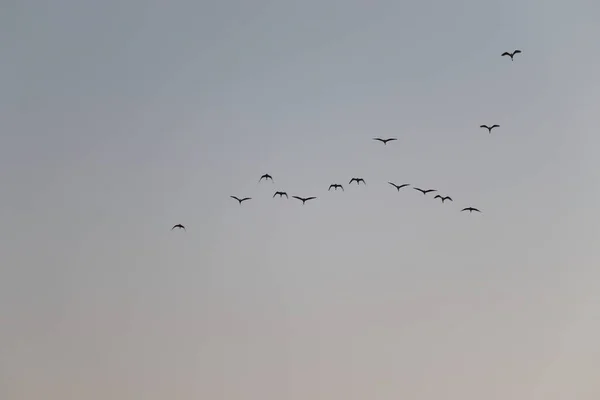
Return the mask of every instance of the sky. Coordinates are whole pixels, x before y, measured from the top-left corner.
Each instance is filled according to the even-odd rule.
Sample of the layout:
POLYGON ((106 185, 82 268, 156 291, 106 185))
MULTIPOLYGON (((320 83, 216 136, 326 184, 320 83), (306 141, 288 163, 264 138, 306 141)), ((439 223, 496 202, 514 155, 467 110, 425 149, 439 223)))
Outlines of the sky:
POLYGON ((245 400, 481 399, 552 400, 600 398, 600 268, 600 160, 596 110, 600 101, 598 4, 589 1, 527 0, 480 1, 233 0, 205 1, 106 0, 6 1, 1 5, 0 122, 0 398, 8 400, 137 400, 184 399, 245 400), (435 189, 455 200, 443 204, 408 187, 397 192, 387 181, 435 189), (276 190, 318 199, 305 203, 271 197, 276 190), (385 146, 371 139, 377 136, 399 138, 385 146), (348 186, 351 177, 365 178, 366 186, 348 186), (330 183, 343 183, 345 191, 327 192, 330 183), (241 206, 229 195, 253 197, 241 206), (512 62, 502 52, 522 49, 512 62), (273 175, 274 182, 257 182, 264 172, 273 175), (483 213, 460 213, 467 206, 478 207, 483 213), (501 125, 488 134, 480 124, 501 125), (188 231, 169 230, 180 222, 188 231))

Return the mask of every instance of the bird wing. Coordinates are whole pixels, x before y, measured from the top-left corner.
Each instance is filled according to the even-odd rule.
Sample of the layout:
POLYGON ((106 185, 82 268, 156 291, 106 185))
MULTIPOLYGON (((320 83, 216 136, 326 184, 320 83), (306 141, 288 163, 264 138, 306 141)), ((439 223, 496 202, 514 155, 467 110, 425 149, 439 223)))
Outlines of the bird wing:
POLYGON ((444 198, 442 196, 438 195, 437 194, 434 198, 434 199, 439 198, 443 200, 444 198))
POLYGON ((390 138, 386 140, 390 141, 394 141, 398 139, 396 138, 390 138))
POLYGON ((500 125, 496 124, 491 127, 492 129, 498 127, 500 127, 500 125))
POLYGON ((305 200, 306 201, 314 199, 316 199, 316 197, 309 197, 303 200, 305 200))
POLYGON ((289 198, 286 192, 283 192, 283 196, 284 194, 288 200, 289 198))
POLYGON ((461 210, 461 212, 466 211, 467 211, 471 208, 465 208, 461 210))
POLYGON ((398 189, 400 187, 395 184, 391 182, 388 182, 388 183, 398 189))
POLYGON ((522 51, 520 50, 516 50, 513 52, 513 56, 515 54, 522 53, 522 51))
POLYGON ((292 196, 293 198, 303 201, 303 199, 301 197, 297 196, 292 196))
POLYGON ((381 138, 373 138, 373 140, 379 141, 382 142, 386 142, 381 138))
POLYGON ((400 184, 400 188, 406 187, 411 185, 409 184, 402 184, 401 186, 400 184))
POLYGON ((416 187, 413 188, 416 190, 422 192, 424 192, 424 190, 416 187))
POLYGON ((472 211, 482 212, 481 211, 475 208, 471 208, 472 211))
POLYGON ((483 128, 490 129, 487 125, 480 125, 480 128, 483 128))
POLYGON ((252 199, 250 197, 246 197, 246 198, 241 199, 241 202, 252 199))
POLYGON ((333 187, 334 189, 335 187, 336 186, 332 184, 331 186, 330 184, 328 191, 333 187))
POLYGON ((508 54, 508 56, 512 55, 508 52, 505 52, 501 55, 503 56, 507 56, 508 54))
POLYGON ((352 178, 349 182, 350 185, 353 181, 357 181, 357 179, 356 178, 352 178))
POLYGON ((235 196, 229 196, 232 198, 238 201, 240 201, 240 199, 235 196))
POLYGON ((342 184, 338 185, 344 192, 344 189, 342 185, 340 185, 342 184))
POLYGON ((363 182, 366 186, 366 183, 364 179, 361 178, 357 180, 357 183, 363 182))
POLYGON ((275 192, 273 196, 273 199, 276 195, 281 194, 279 192, 275 192))
POLYGON ((430 189, 425 191, 423 192, 425 193, 434 192, 438 190, 430 189))
POLYGON ((447 200, 453 201, 453 199, 451 197, 447 196, 444 198, 447 200))

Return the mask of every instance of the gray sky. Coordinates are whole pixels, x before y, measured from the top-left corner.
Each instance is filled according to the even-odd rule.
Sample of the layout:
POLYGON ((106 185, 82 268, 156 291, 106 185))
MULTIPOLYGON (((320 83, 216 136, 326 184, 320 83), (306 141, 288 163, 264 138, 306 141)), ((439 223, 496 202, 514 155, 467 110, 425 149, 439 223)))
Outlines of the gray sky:
POLYGON ((0 397, 7 400, 64 399, 364 400, 497 399, 591 400, 600 398, 600 303, 599 278, 600 202, 597 114, 600 97, 599 4, 581 1, 316 1, 26 1, 7 0, 0 14, 2 61, 0 65, 0 220, 0 397), (397 193, 388 180, 438 189, 456 201, 443 205, 408 188, 397 193), (320 198, 307 204, 270 198, 275 190, 320 198), (386 147, 371 140, 375 135, 399 137, 386 147), (517 48, 524 50, 513 62, 499 54, 517 48), (348 187, 349 178, 364 177, 367 187, 348 187), (326 192, 334 181, 346 185, 346 192, 326 192), (461 207, 479 207, 484 214, 460 214, 461 207), (240 207, 229 195, 254 197, 240 207), (501 124, 490 136, 479 124, 501 124), (268 171, 276 183, 256 183, 268 171), (186 224, 188 231, 168 231, 176 223, 186 224))

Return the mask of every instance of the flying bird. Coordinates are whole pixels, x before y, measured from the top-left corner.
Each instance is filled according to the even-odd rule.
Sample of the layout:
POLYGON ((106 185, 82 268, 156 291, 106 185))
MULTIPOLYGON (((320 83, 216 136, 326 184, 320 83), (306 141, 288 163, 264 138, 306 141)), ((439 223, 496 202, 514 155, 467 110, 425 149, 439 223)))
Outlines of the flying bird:
POLYGON ((289 198, 286 192, 277 191, 273 196, 273 198, 278 195, 279 195, 280 198, 284 196, 289 199, 289 198))
POLYGON ((425 190, 415 187, 414 188, 414 189, 419 191, 423 193, 423 195, 425 195, 430 192, 435 192, 438 190, 432 189, 425 190))
POLYGON ((301 200, 303 205, 306 203, 304 202, 311 200, 316 199, 316 197, 310 197, 304 198, 297 196, 291 196, 296 199, 301 200))
POLYGON ((480 128, 484 128, 488 130, 491 135, 491 133, 492 129, 500 127, 500 125, 495 124, 491 126, 484 125, 480 125, 480 128))
POLYGON ((511 60, 511 61, 515 61, 513 59, 514 55, 521 53, 523 52, 520 50, 515 50, 511 53, 509 52, 505 52, 501 55, 504 56, 510 56, 511 60))
POLYGON ((397 138, 390 138, 386 139, 378 138, 373 138, 373 140, 379 141, 383 143, 385 145, 387 145, 388 142, 397 140, 397 138))
POLYGON ((181 224, 177 224, 173 226, 171 230, 175 229, 176 228, 186 230, 184 226, 181 224))
POLYGON ((391 185, 394 186, 397 190, 398 192, 401 188, 406 187, 411 185, 409 184, 396 185, 396 184, 391 182, 387 182, 391 185))
POLYGON ((270 179, 273 183, 273 179, 272 176, 268 174, 265 174, 260 177, 259 182, 263 180, 262 179, 268 180, 270 179))
POLYGON ((445 200, 448 200, 453 201, 451 197, 449 196, 445 196, 445 197, 440 195, 436 195, 434 198, 434 199, 438 198, 442 199, 441 200, 443 204, 445 200))
POLYGON ((344 189, 342 185, 340 184, 331 184, 329 187, 328 191, 329 191, 333 188, 336 192, 338 188, 341 188, 343 192, 344 190, 344 189))
POLYGON ((471 213, 474 211, 481 213, 481 211, 475 208, 471 207, 467 207, 460 211, 462 212, 465 211, 469 211, 471 213))
POLYGON ((246 197, 241 199, 235 196, 229 196, 232 198, 238 201, 241 206, 242 202, 247 201, 245 200, 249 200, 251 199, 250 197, 246 197))
POLYGON ((352 178, 349 182, 350 185, 352 182, 356 182, 358 186, 359 184, 360 186, 360 182, 363 182, 364 185, 366 185, 366 183, 364 179, 360 178, 352 178))

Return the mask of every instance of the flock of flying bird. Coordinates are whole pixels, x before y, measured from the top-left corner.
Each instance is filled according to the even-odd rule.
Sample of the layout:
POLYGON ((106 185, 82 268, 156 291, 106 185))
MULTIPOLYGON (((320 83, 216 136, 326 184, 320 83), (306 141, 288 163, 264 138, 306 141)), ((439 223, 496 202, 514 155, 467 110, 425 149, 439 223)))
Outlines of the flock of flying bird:
MULTIPOLYGON (((291 197, 302 202, 303 206, 308 201, 316 199, 318 198, 315 196, 307 197, 293 196, 291 197)), ((512 62, 514 60, 514 56, 523 52, 520 50, 515 50, 512 52, 505 52, 500 56, 509 56, 512 62)), ((398 140, 396 138, 388 138, 386 139, 377 137, 372 139, 386 145, 390 142, 398 140)), ((364 186, 366 183, 363 178, 354 177, 350 179, 348 184, 351 185, 354 181, 359 187, 362 182, 364 186)), ((482 128, 487 129, 489 134, 491 134, 492 130, 501 126, 497 124, 489 125, 484 124, 479 126, 482 128)), ((424 189, 416 187, 412 188, 420 192, 424 195, 438 191, 435 189, 424 189)), ((243 202, 253 199, 250 197, 245 197, 241 198, 236 196, 229 196, 238 202, 241 207, 243 202)), ((411 186, 410 184, 404 184, 398 185, 392 182, 387 182, 392 186, 397 189, 398 193, 403 188, 411 186)), ((328 191, 340 189, 344 191, 344 186, 338 183, 334 183, 329 186, 328 191)), ((453 201, 453 199, 449 196, 444 196, 437 194, 433 199, 439 199, 443 204, 446 200, 453 201)), ((274 199, 277 195, 280 198, 285 197, 289 199, 287 192, 281 191, 276 191, 273 196, 274 199)), ((476 212, 482 213, 479 209, 472 207, 466 207, 461 210, 461 212, 468 211, 469 213, 476 212)), ((273 177, 269 174, 265 174, 260 177, 259 184, 263 179, 266 181, 270 180, 274 183, 273 177)), ((185 226, 182 224, 176 224, 170 229, 172 230, 176 228, 186 230, 185 226)))

